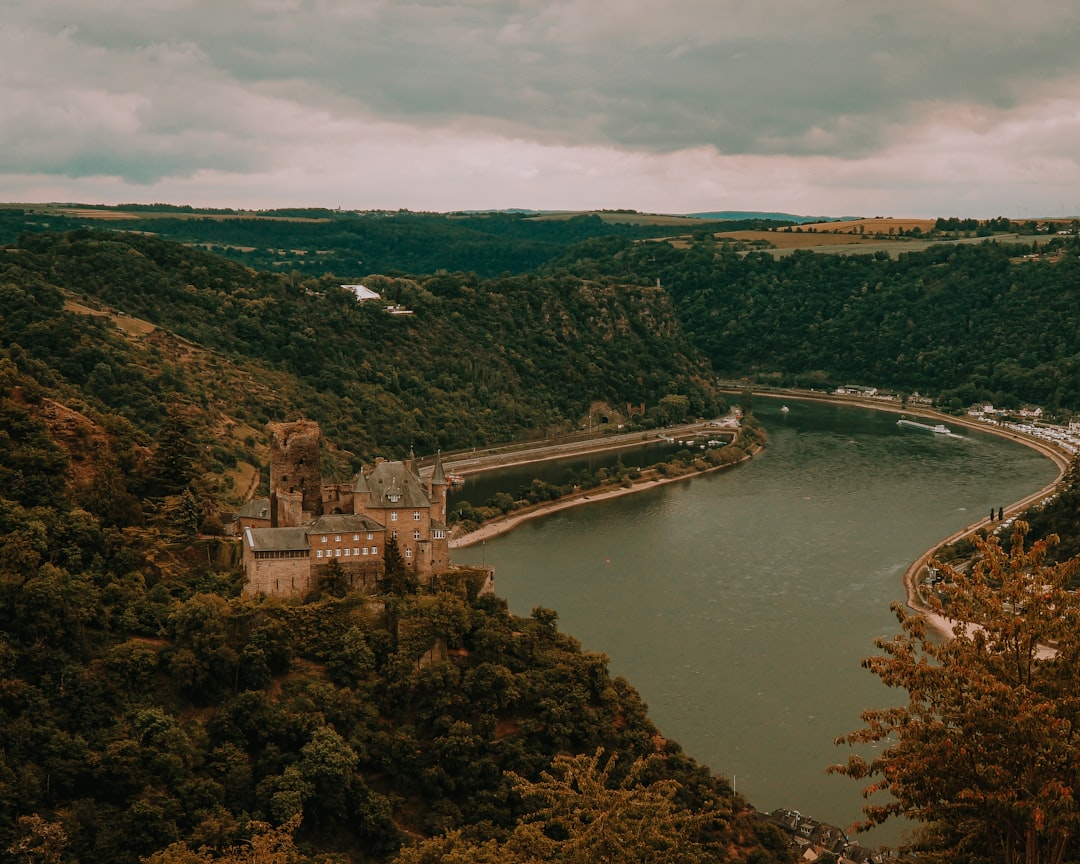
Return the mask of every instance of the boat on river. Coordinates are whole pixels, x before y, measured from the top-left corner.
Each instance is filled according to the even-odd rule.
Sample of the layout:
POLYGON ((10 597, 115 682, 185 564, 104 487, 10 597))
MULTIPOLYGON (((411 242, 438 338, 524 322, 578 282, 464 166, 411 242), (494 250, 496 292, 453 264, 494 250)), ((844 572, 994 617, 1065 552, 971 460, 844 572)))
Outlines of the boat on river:
POLYGON ((948 427, 941 423, 932 425, 903 418, 897 421, 897 425, 903 428, 909 428, 941 435, 952 435, 953 433, 948 427))

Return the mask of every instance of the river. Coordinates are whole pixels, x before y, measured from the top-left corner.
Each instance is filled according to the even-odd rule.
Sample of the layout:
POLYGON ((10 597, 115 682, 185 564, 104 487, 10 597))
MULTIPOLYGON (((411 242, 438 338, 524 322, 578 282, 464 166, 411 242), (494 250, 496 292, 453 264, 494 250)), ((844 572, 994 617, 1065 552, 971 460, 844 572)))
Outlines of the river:
MULTIPOLYGON (((890 691, 859 665, 877 637, 899 631, 888 604, 903 599, 902 573, 915 558, 954 531, 1040 488, 1057 476, 1052 462, 1014 441, 958 427, 959 439, 899 429, 895 414, 842 405, 788 400, 783 413, 780 401, 755 396, 754 411, 768 433, 768 448, 735 469, 542 516, 484 544, 453 551, 456 563, 485 563, 496 567, 496 588, 515 614, 528 615, 535 605, 558 610, 560 629, 578 638, 585 649, 607 653, 612 674, 625 676, 641 693, 657 726, 697 760, 733 780, 737 790, 760 810, 788 807, 846 828, 858 818, 863 803, 858 782, 824 773, 827 765, 847 758, 833 738, 859 727, 861 709, 901 703, 904 694, 890 691)), ((901 828, 884 826, 861 840, 869 845, 895 842, 901 828)))

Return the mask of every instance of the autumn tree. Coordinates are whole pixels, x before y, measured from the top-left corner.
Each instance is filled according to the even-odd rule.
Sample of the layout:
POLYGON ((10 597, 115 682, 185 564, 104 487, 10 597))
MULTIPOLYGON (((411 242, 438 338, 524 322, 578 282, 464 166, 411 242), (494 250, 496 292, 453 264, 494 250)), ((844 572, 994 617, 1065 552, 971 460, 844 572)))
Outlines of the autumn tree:
POLYGON ((1056 536, 1026 546, 1027 524, 1017 521, 1007 550, 995 537, 976 540, 977 556, 966 572, 935 562, 946 577, 939 595, 927 599, 933 611, 950 619, 953 631, 950 639, 931 632, 927 618, 893 604, 903 634, 876 640, 881 653, 862 662, 887 685, 908 691, 906 706, 863 711, 864 728, 836 739, 839 745, 887 744, 870 760, 856 754, 829 770, 860 780, 871 780, 866 793, 890 793, 891 801, 865 805, 865 829, 900 814, 926 824, 915 843, 923 860, 990 861, 1006 864, 1057 864, 1068 859, 1070 839, 1080 831, 1080 807, 1075 796, 1080 776, 1080 600, 1066 589, 1080 559, 1050 565, 1046 553, 1056 536))
POLYGON ((730 814, 715 801, 716 812, 686 810, 677 800, 681 784, 673 780, 645 780, 651 761, 647 758, 637 759, 620 779, 616 779, 616 755, 606 756, 601 748, 592 755, 558 756, 536 782, 511 773, 515 790, 532 812, 520 820, 506 843, 468 840, 459 832, 452 832, 401 852, 395 864, 428 864, 469 861, 514 864, 620 862, 639 864, 718 860, 717 851, 699 838, 700 830, 713 819, 723 820, 730 814))

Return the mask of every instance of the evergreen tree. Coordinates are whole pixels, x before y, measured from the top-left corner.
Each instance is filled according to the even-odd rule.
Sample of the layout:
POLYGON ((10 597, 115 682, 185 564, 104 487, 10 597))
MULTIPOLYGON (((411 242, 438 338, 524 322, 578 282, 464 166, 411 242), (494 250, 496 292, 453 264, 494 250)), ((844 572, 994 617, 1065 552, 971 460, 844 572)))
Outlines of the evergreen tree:
POLYGON ((192 429, 178 406, 171 406, 162 425, 157 445, 147 471, 147 494, 151 497, 162 497, 182 492, 195 475, 194 461, 195 447, 192 437, 192 429))
POLYGON ((384 590, 388 593, 396 594, 400 596, 415 593, 418 587, 416 577, 406 566, 395 538, 391 537, 386 543, 384 553, 384 572, 383 576, 384 590))

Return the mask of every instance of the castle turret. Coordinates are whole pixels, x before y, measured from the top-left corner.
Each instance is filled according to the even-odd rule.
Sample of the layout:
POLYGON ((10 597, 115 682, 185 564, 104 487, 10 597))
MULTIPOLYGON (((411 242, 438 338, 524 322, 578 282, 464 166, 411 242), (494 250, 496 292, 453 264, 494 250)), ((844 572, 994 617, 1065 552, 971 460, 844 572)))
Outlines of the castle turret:
POLYGON ((431 502, 431 519, 438 522, 446 522, 446 513, 447 493, 449 485, 445 475, 441 460, 441 451, 437 453, 434 468, 428 484, 429 498, 431 502))
POLYGON ((370 487, 362 469, 356 476, 353 491, 353 514, 365 514, 367 507, 371 504, 372 496, 370 487))

